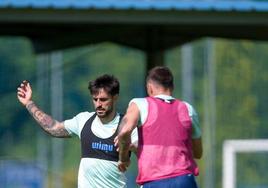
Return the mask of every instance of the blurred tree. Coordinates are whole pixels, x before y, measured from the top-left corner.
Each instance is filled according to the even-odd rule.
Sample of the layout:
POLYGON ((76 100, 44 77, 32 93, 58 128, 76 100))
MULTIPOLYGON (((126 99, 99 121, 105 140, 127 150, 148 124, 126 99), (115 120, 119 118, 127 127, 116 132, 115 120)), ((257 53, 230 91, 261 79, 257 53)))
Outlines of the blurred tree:
POLYGON ((20 108, 20 104, 16 100, 16 92, 18 85, 22 79, 31 79, 31 76, 34 75, 35 68, 34 59, 30 42, 24 38, 0 38, 0 82, 1 80, 0 89, 0 101, 1 105, 0 112, 1 117, 0 120, 0 143, 4 143, 4 144, 0 152, 0 156, 7 156, 18 157, 21 155, 32 156, 34 149, 27 147, 28 143, 31 141, 34 131, 30 125, 28 125, 30 119, 25 110, 26 109, 20 108), (18 148, 18 150, 14 150, 14 147, 18 148))
MULTIPOLYGON (((239 139, 266 138, 268 134, 267 122, 268 118, 267 112, 268 74, 267 54, 268 44, 263 42, 237 41, 215 39, 216 53, 215 59, 217 74, 217 102, 216 149, 216 167, 215 171, 217 184, 215 188, 221 188, 222 156, 222 144, 225 139, 239 139)), ((69 119, 81 111, 93 111, 88 88, 88 81, 101 74, 114 74, 121 81, 121 89, 118 110, 123 114, 130 99, 134 97, 142 97, 146 95, 144 86, 145 70, 145 55, 140 51, 109 43, 98 44, 98 45, 63 50, 64 92, 63 107, 64 119, 69 119)), ((35 93, 36 91, 36 58, 32 50, 31 42, 24 38, 0 38, 0 95, 1 106, 0 111, 0 143, 2 147, 0 154, 1 158, 36 159, 36 131, 42 131, 16 100, 16 89, 21 80, 26 79, 31 81, 35 93)), ((204 120, 203 95, 205 48, 204 39, 192 43, 193 48, 194 80, 194 105, 200 116, 201 128, 204 120)), ((64 187, 71 188, 76 186, 80 152, 80 144, 78 139, 65 139, 64 144, 64 169, 63 173, 64 187)), ((165 59, 166 64, 174 72, 176 89, 174 93, 175 97, 181 98, 181 47, 168 50, 165 59)), ((248 177, 253 182, 264 181, 251 174, 259 163, 255 163, 251 155, 239 156, 239 165, 246 164, 243 175, 238 178, 248 177)), ((131 168, 133 187, 135 187, 134 179, 136 172, 136 162, 134 159, 131 168)), ((202 182, 202 169, 206 167, 201 159, 201 171, 200 178, 202 182)), ((257 157, 257 159, 263 160, 263 157, 257 157)), ((262 172, 264 168, 257 168, 262 172)), ((48 172, 53 175, 53 171, 48 172)))

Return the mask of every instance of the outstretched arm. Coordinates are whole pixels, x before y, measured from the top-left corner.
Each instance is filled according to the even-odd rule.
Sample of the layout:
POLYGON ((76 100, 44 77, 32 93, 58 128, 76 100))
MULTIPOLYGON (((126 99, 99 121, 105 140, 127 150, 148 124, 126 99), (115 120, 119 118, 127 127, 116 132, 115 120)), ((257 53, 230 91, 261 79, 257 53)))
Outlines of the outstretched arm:
POLYGON ((29 112, 41 127, 45 131, 52 136, 57 137, 70 137, 69 133, 68 132, 65 128, 63 124, 63 122, 59 122, 55 120, 49 115, 45 113, 35 105, 31 98, 32 98, 32 90, 30 85, 27 81, 23 81, 19 87, 17 89, 17 97, 21 104, 25 106, 29 112))
POLYGON ((131 103, 127 110, 126 114, 122 120, 120 124, 120 131, 118 135, 119 156, 119 162, 118 166, 119 170, 125 172, 130 162, 129 156, 129 152, 131 140, 131 134, 134 129, 137 125, 139 117, 139 110, 135 103, 131 103))
POLYGON ((26 107, 30 114, 31 114, 41 127, 44 130, 49 134, 52 136, 57 137, 70 137, 69 133, 68 132, 65 128, 63 124, 63 122, 59 122, 56 120, 55 120, 50 116, 45 113, 36 106, 33 101, 31 101, 26 104, 26 107))

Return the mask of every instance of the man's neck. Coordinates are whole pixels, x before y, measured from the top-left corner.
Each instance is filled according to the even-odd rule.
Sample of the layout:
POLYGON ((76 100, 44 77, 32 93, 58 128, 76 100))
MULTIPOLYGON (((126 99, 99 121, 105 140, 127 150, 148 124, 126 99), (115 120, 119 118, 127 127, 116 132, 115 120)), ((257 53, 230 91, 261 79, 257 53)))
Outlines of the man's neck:
POLYGON ((151 96, 150 94, 149 96, 153 97, 159 95, 165 95, 172 96, 172 92, 171 92, 167 90, 156 90, 158 91, 154 91, 151 96))
POLYGON ((115 110, 114 112, 110 113, 107 117, 102 117, 104 118, 99 117, 99 118, 102 123, 102 124, 106 124, 113 120, 115 118, 116 114, 115 110))

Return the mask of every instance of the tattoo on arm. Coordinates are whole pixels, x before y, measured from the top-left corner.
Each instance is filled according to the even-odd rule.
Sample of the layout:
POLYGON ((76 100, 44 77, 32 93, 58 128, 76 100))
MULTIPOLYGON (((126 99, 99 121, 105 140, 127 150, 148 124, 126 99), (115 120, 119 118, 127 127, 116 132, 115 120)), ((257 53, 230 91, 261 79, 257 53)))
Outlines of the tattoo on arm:
POLYGON ((41 110, 32 102, 28 104, 27 103, 26 107, 29 112, 38 123, 41 127, 44 130, 51 135, 57 137, 70 137, 70 136, 67 130, 63 127, 56 128, 56 124, 59 123, 50 116, 45 113, 41 110))

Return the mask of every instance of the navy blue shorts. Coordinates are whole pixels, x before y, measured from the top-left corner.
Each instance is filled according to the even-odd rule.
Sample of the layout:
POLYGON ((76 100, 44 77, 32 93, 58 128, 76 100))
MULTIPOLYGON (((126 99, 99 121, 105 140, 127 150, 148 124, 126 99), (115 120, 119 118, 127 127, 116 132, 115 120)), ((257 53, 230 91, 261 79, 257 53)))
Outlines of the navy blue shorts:
POLYGON ((148 182, 144 184, 143 183, 143 188, 197 188, 197 185, 194 176, 191 174, 187 174, 189 175, 178 176, 170 178, 148 182))

